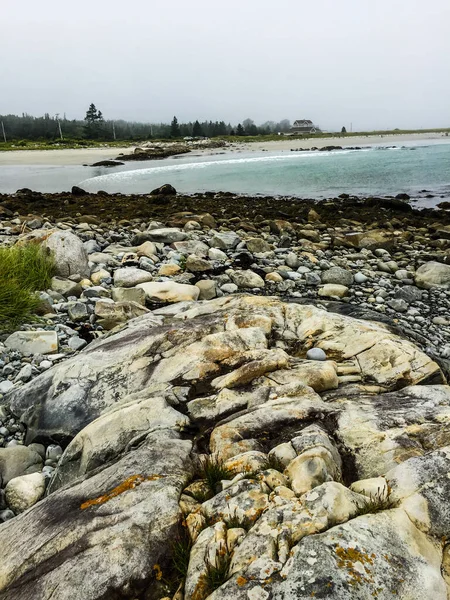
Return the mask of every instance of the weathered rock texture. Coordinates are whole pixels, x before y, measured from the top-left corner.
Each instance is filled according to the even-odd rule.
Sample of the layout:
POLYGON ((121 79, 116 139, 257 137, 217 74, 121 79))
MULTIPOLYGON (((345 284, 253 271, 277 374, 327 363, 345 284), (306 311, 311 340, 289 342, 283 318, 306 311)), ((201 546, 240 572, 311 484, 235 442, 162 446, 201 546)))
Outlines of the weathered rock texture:
POLYGON ((43 500, 0 527, 3 560, 0 565, 0 598, 8 600, 131 599, 160 600, 183 592, 185 600, 287 600, 316 597, 334 599, 398 598, 446 600, 450 587, 450 562, 445 540, 450 536, 450 478, 450 390, 438 365, 413 344, 394 335, 385 326, 326 312, 312 306, 284 303, 269 297, 232 296, 199 303, 180 303, 140 317, 9 394, 10 410, 28 426, 27 442, 61 440, 68 444, 43 500), (181 571, 174 539, 190 537, 188 562, 181 571), (305 353, 312 348, 323 349, 327 360, 308 360, 305 353))

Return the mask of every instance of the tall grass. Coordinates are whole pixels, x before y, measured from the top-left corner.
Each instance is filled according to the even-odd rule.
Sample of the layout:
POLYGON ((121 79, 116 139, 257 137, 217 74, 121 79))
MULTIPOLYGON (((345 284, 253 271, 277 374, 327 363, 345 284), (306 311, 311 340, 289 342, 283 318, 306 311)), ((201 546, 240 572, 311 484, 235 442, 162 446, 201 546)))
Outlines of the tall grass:
POLYGON ((54 263, 51 257, 45 255, 39 246, 35 245, 17 246, 6 248, 0 248, 0 330, 10 330, 20 325, 35 312, 40 303, 37 291, 47 289, 50 285, 54 270, 54 263))

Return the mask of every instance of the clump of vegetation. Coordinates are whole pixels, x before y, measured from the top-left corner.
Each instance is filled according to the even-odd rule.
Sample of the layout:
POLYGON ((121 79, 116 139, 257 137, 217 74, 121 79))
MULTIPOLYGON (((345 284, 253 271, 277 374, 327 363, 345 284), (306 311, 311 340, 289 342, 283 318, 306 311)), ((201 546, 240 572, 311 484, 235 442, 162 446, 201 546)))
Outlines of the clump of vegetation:
POLYGON ((241 528, 247 531, 251 528, 252 524, 251 520, 245 513, 240 516, 238 514, 238 510, 236 506, 232 513, 229 509, 228 515, 222 518, 225 524, 228 529, 237 528, 241 528))
POLYGON ((192 546, 192 541, 186 526, 180 525, 178 533, 172 543, 172 559, 174 571, 175 571, 177 580, 184 580, 187 574, 192 546))
POLYGON ((205 571, 205 585, 208 591, 208 595, 221 586, 226 582, 229 576, 229 570, 231 559, 231 555, 227 552, 225 548, 217 549, 215 556, 212 562, 205 558, 206 573, 205 571))
POLYGON ((40 300, 36 292, 47 289, 50 285, 51 279, 54 273, 54 261, 44 253, 38 245, 28 245, 23 247, 16 246, 5 248, 0 248, 0 329, 7 330, 17 327, 33 314, 40 304, 40 300))
POLYGON ((232 479, 232 473, 225 465, 224 461, 216 455, 208 455, 199 460, 199 474, 201 478, 205 480, 212 494, 216 494, 217 485, 221 480, 232 479))
POLYGON ((273 469, 281 473, 283 473, 285 469, 285 468, 282 461, 273 453, 268 455, 268 458, 267 465, 266 469, 273 469))
POLYGON ((199 489, 194 491, 190 492, 190 494, 195 500, 201 504, 210 499, 213 495, 208 487, 208 490, 199 489))
POLYGON ((369 494, 361 503, 358 508, 358 516, 376 513, 381 511, 390 509, 395 507, 397 503, 395 501, 392 497, 392 491, 390 487, 385 488, 378 488, 377 492, 369 494))

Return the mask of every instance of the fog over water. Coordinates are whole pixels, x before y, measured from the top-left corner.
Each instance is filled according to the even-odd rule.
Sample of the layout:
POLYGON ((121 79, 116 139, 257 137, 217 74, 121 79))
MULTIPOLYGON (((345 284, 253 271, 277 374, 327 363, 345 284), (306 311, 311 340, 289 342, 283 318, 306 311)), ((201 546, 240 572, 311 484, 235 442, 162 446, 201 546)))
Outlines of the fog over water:
POLYGON ((51 0, 19 0, 5 2, 2 13, 0 79, 0 113, 66 114, 68 118, 82 118, 90 102, 94 102, 107 118, 167 122, 175 115, 181 120, 209 119, 236 122, 250 117, 257 121, 309 118, 331 131, 353 123, 353 130, 450 126, 450 2, 446 0, 377 0, 323 0, 309 1, 229 0, 220 3, 207 0, 173 0, 169 2, 101 0, 79 0, 75 4, 51 0))

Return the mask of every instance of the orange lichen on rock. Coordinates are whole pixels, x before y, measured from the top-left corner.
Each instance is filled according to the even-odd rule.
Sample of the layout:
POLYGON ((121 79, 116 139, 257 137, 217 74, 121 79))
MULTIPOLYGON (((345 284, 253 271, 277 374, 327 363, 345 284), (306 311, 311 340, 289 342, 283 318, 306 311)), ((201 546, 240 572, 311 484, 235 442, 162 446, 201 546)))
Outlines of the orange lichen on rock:
POLYGON ((138 486, 145 481, 153 481, 162 478, 162 475, 151 475, 147 477, 140 475, 132 475, 123 482, 109 492, 97 498, 88 500, 81 504, 80 509, 84 510, 92 506, 101 505, 115 497, 125 492, 138 486))
POLYGON ((163 574, 161 569, 159 565, 157 564, 156 563, 153 567, 153 569, 155 572, 155 576, 156 580, 160 581, 162 578, 163 574))
POLYGON ((373 583, 373 578, 372 573, 369 565, 373 565, 376 555, 372 553, 371 555, 360 551, 355 548, 344 548, 339 545, 336 549, 336 553, 339 558, 337 565, 342 568, 346 568, 350 577, 350 584, 355 585, 363 583, 373 583), (360 568, 357 567, 359 563, 360 568))

